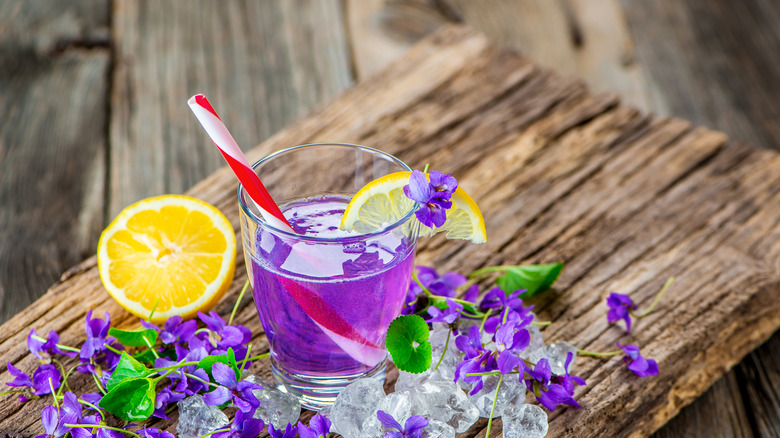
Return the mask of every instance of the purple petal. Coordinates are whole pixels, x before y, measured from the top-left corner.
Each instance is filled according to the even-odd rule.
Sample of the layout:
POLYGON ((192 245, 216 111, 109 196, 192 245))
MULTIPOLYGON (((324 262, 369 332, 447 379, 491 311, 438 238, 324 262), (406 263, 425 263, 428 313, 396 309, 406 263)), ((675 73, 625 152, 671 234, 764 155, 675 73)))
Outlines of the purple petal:
POLYGON ((49 394, 59 389, 62 377, 59 370, 56 366, 50 364, 46 364, 41 366, 33 373, 33 382, 34 394, 39 395, 49 394))
POLYGON ((237 384, 235 371, 227 365, 221 362, 215 362, 212 368, 212 374, 217 382, 226 387, 232 389, 236 388, 237 384))
POLYGON ((478 284, 474 284, 468 289, 463 298, 463 300, 475 303, 478 297, 479 293, 479 286, 478 284))
POLYGON ((7 368, 10 374, 14 376, 14 380, 10 382, 6 383, 6 385, 14 387, 32 387, 33 384, 29 376, 25 373, 17 368, 9 362, 7 364, 7 368))
POLYGON ((47 406, 42 410, 41 417, 41 421, 45 431, 49 435, 53 435, 57 427, 59 419, 57 409, 53 406, 47 406))
POLYGON ((28 347, 29 351, 39 359, 44 359, 41 353, 41 349, 45 342, 34 338, 34 336, 38 336, 34 329, 32 329, 29 334, 27 338, 28 347))
POLYGON ((199 317, 208 327, 210 329, 214 331, 219 332, 226 326, 226 322, 215 312, 211 311, 208 315, 198 312, 199 317))
POLYGON ((407 197, 421 204, 427 203, 430 199, 434 192, 424 174, 418 170, 411 172, 410 181, 408 185, 404 186, 404 192, 407 197))
POLYGON ((419 222, 428 227, 433 228, 435 224, 432 217, 432 213, 427 204, 422 204, 419 209, 415 211, 415 215, 419 222))
POLYGON ((429 422, 426 418, 421 416, 415 415, 409 418, 405 423, 404 430, 405 433, 409 434, 421 429, 427 426, 429 422))
POLYGON ((624 346, 619 343, 616 343, 624 352, 627 356, 633 360, 635 360, 639 357, 641 357, 640 354, 640 350, 638 346, 634 345, 633 344, 624 346))
POLYGON ((377 411, 377 417, 382 425, 386 428, 391 429, 393 428, 399 430, 399 431, 403 429, 400 423, 392 417, 392 416, 381 410, 377 411))
POLYGON ((446 221, 446 208, 449 208, 443 206, 436 203, 428 203, 427 208, 430 212, 430 219, 435 227, 441 227, 446 221))
POLYGON ((308 425, 312 427, 312 430, 316 432, 321 435, 325 436, 329 433, 332 424, 330 420, 326 417, 317 413, 310 421, 308 425))
POLYGON ((502 374, 506 374, 512 371, 522 360, 516 356, 507 349, 499 354, 497 361, 499 370, 502 374))
POLYGON ((63 406, 63 411, 64 415, 71 414, 75 414, 81 418, 83 410, 77 396, 72 391, 68 391, 64 393, 63 406))
POLYGON ((151 329, 160 332, 161 329, 156 325, 152 323, 142 319, 140 321, 141 326, 146 329, 151 329))
POLYGON ((222 348, 234 347, 240 345, 244 339, 244 335, 242 331, 236 327, 232 326, 226 326, 223 330, 221 334, 222 338, 219 344, 222 348))
POLYGON ((214 390, 204 395, 204 402, 209 405, 213 406, 217 406, 227 402, 231 399, 231 393, 227 388, 220 386, 214 390))

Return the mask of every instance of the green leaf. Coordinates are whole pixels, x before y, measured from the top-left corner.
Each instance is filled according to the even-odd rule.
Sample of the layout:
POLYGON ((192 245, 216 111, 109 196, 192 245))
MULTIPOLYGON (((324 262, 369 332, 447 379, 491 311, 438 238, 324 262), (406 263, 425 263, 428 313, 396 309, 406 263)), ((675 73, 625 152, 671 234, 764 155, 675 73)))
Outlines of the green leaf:
POLYGON ((148 419, 154 411, 156 393, 155 392, 155 383, 150 378, 138 377, 124 380, 109 391, 99 402, 99 406, 118 417, 128 421, 140 421, 148 419))
POLYGON ((226 354, 211 356, 207 356, 200 360, 197 367, 205 370, 209 376, 210 380, 214 381, 212 370, 214 364, 218 362, 224 363, 232 368, 236 375, 236 379, 240 380, 240 371, 237 365, 234 352, 232 348, 229 348, 226 354))
POLYGON ((505 270, 505 273, 497 278, 496 282, 500 288, 509 293, 522 289, 527 291, 520 295, 521 298, 527 298, 542 292, 550 288, 557 279, 563 268, 563 263, 554 263, 556 264, 534 265, 508 266, 503 266, 501 270, 505 270))
POLYGON ((432 346, 428 340, 429 334, 429 329, 424 319, 417 315, 402 315, 392 321, 387 331, 386 348, 390 353, 395 364, 401 370, 417 374, 424 372, 430 367, 432 358, 432 346))
POLYGON ((154 346, 157 340, 158 334, 155 330, 151 329, 126 330, 122 330, 114 328, 110 328, 108 334, 116 338, 118 342, 126 346, 137 347, 150 347, 154 346))
POLYGON ((150 372, 143 364, 125 352, 122 352, 120 360, 106 385, 106 389, 110 391, 124 380, 131 378, 144 377, 150 372))

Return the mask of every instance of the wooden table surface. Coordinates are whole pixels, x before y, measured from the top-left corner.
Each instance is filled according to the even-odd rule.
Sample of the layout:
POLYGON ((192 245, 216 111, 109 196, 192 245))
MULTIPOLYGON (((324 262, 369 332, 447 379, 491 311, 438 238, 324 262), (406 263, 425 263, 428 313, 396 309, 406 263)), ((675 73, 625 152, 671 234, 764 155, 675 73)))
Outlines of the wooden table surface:
MULTIPOLYGON (((766 1, 693 0, 684 2, 552 1, 366 1, 177 2, 72 0, 68 1, 0 1, 0 225, 0 315, 5 321, 35 300, 70 267, 93 254, 100 230, 124 205, 148 195, 182 192, 223 165, 221 158, 193 120, 184 102, 194 92, 207 93, 241 145, 255 145, 303 114, 375 72, 418 40, 447 22, 464 22, 484 32, 496 43, 517 48, 527 56, 564 73, 583 76, 594 91, 616 90, 632 106, 680 117, 727 132, 732 139, 760 147, 778 148, 780 105, 780 65, 772 55, 780 50, 780 5, 766 1)), ((721 437, 780 436, 780 336, 775 336, 744 360, 656 435, 673 437, 721 437)))

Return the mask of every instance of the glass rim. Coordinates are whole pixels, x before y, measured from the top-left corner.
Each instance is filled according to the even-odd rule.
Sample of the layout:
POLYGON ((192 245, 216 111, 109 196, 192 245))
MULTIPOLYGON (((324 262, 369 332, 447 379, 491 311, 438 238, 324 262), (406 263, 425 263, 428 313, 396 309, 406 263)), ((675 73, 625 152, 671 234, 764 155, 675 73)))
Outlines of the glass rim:
MULTIPOLYGON (((399 227, 409 220, 419 207, 419 203, 415 201, 409 211, 402 217, 380 229, 369 233, 334 237, 306 236, 275 227, 253 212, 242 197, 243 185, 239 182, 237 190, 237 195, 240 208, 254 223, 277 234, 297 240, 324 243, 340 243, 365 240, 369 238, 382 235, 399 227)), ((372 147, 348 143, 327 142, 298 145, 278 150, 267 155, 250 166, 254 170, 262 164, 279 156, 302 149, 325 146, 337 146, 355 149, 383 156, 407 171, 413 171, 408 165, 396 157, 388 153, 372 147)))

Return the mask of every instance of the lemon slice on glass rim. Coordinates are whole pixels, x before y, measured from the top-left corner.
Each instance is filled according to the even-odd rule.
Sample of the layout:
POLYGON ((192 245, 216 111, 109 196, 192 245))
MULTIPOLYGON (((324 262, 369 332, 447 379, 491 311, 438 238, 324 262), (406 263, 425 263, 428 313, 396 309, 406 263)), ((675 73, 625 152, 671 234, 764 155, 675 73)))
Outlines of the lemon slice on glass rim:
POLYGON ((161 322, 172 316, 193 317, 199 311, 206 311, 214 306, 228 289, 234 276, 236 252, 235 230, 225 216, 212 205, 191 197, 179 195, 163 195, 142 200, 125 208, 102 233, 98 245, 97 259, 100 278, 107 291, 121 306, 134 315, 147 319, 154 309, 152 322, 161 322))
MULTIPOLYGON (((354 195, 344 211, 340 228, 344 230, 353 230, 363 234, 379 230, 400 219, 412 208, 415 203, 404 194, 403 187, 408 185, 412 171, 404 171, 389 174, 372 181, 364 186, 354 195)), ((419 223, 415 216, 412 220, 420 226, 420 236, 428 236, 445 231, 447 239, 463 239, 475 243, 486 243, 485 223, 479 208, 472 198, 459 186, 451 197, 453 205, 447 212, 447 219, 441 227, 432 229, 419 223)))

